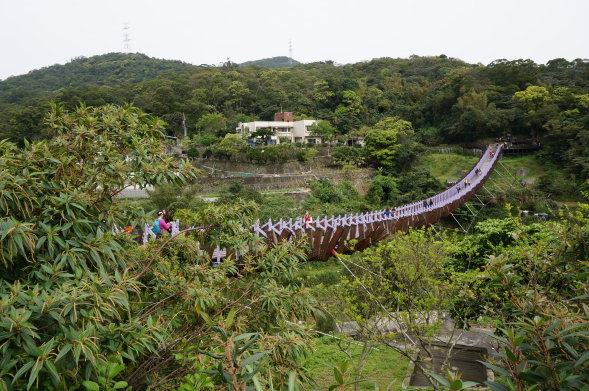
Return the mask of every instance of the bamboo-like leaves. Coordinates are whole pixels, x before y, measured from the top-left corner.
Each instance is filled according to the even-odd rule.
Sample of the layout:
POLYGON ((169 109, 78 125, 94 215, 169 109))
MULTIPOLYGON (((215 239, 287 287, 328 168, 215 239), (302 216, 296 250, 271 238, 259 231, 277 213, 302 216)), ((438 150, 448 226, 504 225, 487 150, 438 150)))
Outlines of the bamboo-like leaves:
MULTIPOLYGON (((124 204, 112 199, 117 191, 135 180, 144 185, 167 181, 178 183, 196 172, 188 166, 161 157, 161 121, 153 120, 135 108, 110 106, 99 108, 81 107, 70 113, 58 105, 54 105, 46 121, 57 136, 44 141, 27 143, 21 151, 0 140, 0 213, 7 217, 0 218, 0 380, 0 390, 9 382, 15 389, 34 388, 41 378, 64 384, 97 380, 101 362, 107 362, 112 354, 120 354, 132 360, 154 350, 163 337, 158 324, 130 319, 130 295, 138 294, 139 284, 129 279, 123 255, 130 242, 126 238, 113 236, 110 231, 114 225, 136 224, 141 213, 125 211, 124 204)), ((122 382, 113 382, 115 389, 126 387, 122 382)), ((110 371, 104 377, 121 376, 110 371)))

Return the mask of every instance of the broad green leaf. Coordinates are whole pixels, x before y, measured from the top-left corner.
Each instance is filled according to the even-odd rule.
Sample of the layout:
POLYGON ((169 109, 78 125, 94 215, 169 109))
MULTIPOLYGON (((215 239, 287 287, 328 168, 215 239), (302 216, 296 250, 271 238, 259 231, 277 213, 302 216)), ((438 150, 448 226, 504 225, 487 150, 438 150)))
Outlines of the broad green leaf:
POLYGON ((70 344, 66 344, 60 351, 55 360, 55 362, 57 362, 61 359, 72 349, 72 345, 70 344))
POLYGON ((296 383, 297 373, 296 371, 292 371, 289 373, 288 390, 289 391, 295 391, 296 389, 296 383))
POLYGON ((589 351, 587 351, 583 353, 575 363, 574 366, 577 367, 581 366, 582 365, 588 360, 589 360, 589 351))
POLYGON ((434 373, 429 373, 429 375, 441 384, 446 387, 450 387, 450 381, 444 377, 438 374, 434 373))
POLYGON ((506 387, 506 386, 499 383, 489 381, 485 381, 484 384, 492 390, 490 391, 511 391, 510 388, 506 387))
POLYGON ((334 367, 333 370, 334 376, 336 380, 339 385, 343 385, 344 383, 343 377, 342 374, 339 369, 334 367))
POLYGON ((12 381, 12 384, 15 384, 18 379, 31 368, 32 368, 35 363, 35 361, 29 361, 20 368, 16 373, 12 381))
POLYGON ((119 381, 115 383, 113 387, 115 389, 119 389, 126 388, 128 385, 128 383, 124 381, 119 381))
POLYGON ((226 329, 230 329, 233 323, 236 312, 235 308, 232 308, 229 312, 226 319, 225 318, 224 327, 226 329))
POLYGON ((83 381, 82 383, 85 388, 89 391, 100 391, 99 386, 96 382, 92 381, 83 381))
POLYGON ((502 368, 490 363, 478 360, 476 361, 478 362, 502 376, 509 377, 511 376, 509 372, 503 368, 502 368))
POLYGON ((515 355, 509 348, 505 348, 505 354, 508 359, 513 362, 517 362, 517 359, 515 355))
POLYGON ((54 364, 54 363, 49 360, 48 360, 46 361, 45 362, 45 366, 49 373, 52 379, 53 384, 56 385, 60 383, 61 381, 58 371, 54 364))
POLYGON ((39 371, 43 368, 44 362, 39 359, 38 358, 33 367, 29 376, 29 382, 28 380, 27 390, 31 388, 31 387, 36 381, 38 377, 39 371))
POLYGON ((239 335, 234 338, 233 339, 234 342, 237 342, 244 339, 254 336, 258 335, 258 333, 244 333, 239 335))
POLYGON ((255 354, 248 357, 244 360, 240 362, 239 366, 243 368, 248 365, 253 363, 259 360, 267 354, 267 352, 263 351, 265 352, 260 352, 255 354))

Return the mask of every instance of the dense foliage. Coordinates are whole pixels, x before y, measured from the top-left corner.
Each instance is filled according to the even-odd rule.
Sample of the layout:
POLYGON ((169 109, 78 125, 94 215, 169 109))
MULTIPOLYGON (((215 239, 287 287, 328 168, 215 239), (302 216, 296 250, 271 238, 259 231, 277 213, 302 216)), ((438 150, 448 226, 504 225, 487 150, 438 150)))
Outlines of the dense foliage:
POLYGON ((256 119, 269 120, 282 109, 295 112, 296 119, 311 118, 327 120, 334 126, 340 136, 360 131, 363 126, 372 126, 392 116, 411 123, 417 140, 428 145, 444 142, 467 142, 512 134, 521 138, 539 137, 545 144, 545 157, 570 170, 582 179, 587 178, 586 140, 589 117, 589 63, 582 59, 571 61, 556 58, 541 66, 529 60, 497 60, 485 66, 468 64, 445 56, 402 59, 383 58, 361 63, 337 66, 331 62, 303 64, 277 70, 256 66, 238 66, 229 62, 220 67, 196 67, 185 64, 149 59, 140 55, 109 54, 85 59, 77 59, 64 66, 54 66, 0 82, 0 135, 21 143, 23 138, 44 137, 42 121, 49 99, 55 99, 70 108, 82 102, 90 105, 131 102, 148 112, 160 116, 168 123, 166 132, 171 135, 195 134, 206 144, 234 130, 237 122, 256 119), (215 116, 215 126, 209 130, 207 116, 215 116))
POLYGON ((3 180, 0 207, 4 216, 1 220, 0 306, 2 315, 0 327, 2 366, 0 385, 3 389, 21 389, 35 386, 80 383, 80 379, 96 376, 99 363, 107 364, 116 357, 133 360, 150 351, 154 351, 161 338, 152 317, 141 320, 129 316, 131 298, 140 292, 140 283, 131 277, 122 254, 128 242, 125 238, 111 235, 114 227, 137 223, 141 214, 123 204, 114 202, 113 197, 130 181, 142 185, 164 182, 178 183, 193 170, 188 166, 175 164, 161 155, 161 122, 148 116, 133 108, 106 107, 102 109, 81 108, 71 114, 56 105, 47 120, 50 130, 56 134, 50 140, 27 145, 21 152, 5 143, 0 160, 3 180))
POLYGON ((589 296, 589 253, 587 247, 587 204, 581 204, 578 211, 572 212, 557 221, 538 223, 525 223, 521 218, 491 219, 478 223, 474 234, 466 236, 440 236, 434 231, 419 230, 397 235, 394 239, 352 256, 340 258, 344 272, 342 276, 330 281, 328 309, 338 320, 357 320, 362 337, 399 351, 413 360, 417 351, 428 352, 435 343, 444 342, 444 332, 457 334, 471 323, 497 327, 495 337, 500 346, 498 356, 490 355, 486 365, 496 373, 496 381, 485 383, 494 390, 560 389, 583 390, 589 385, 589 338, 589 314, 587 303, 589 296), (449 331, 439 315, 449 313, 456 323, 456 329, 449 331))
POLYGON ((46 119, 52 138, 27 144, 20 150, 4 141, 0 149, 1 190, 0 249, 0 390, 40 389, 111 389, 152 387, 190 389, 210 388, 239 390, 248 385, 281 384, 291 378, 306 379, 300 363, 306 352, 307 330, 297 322, 311 316, 312 301, 291 275, 303 257, 304 245, 288 243, 269 248, 246 229, 255 219, 256 206, 247 203, 178 212, 189 223, 208 227, 208 231, 187 230, 194 235, 162 238, 138 247, 131 236, 115 232, 119 226, 137 226, 150 220, 139 207, 113 197, 127 185, 179 184, 194 176, 194 168, 163 155, 161 122, 132 107, 79 108, 71 113, 56 105, 46 119), (222 266, 211 268, 211 250, 218 245, 230 252, 222 266))
POLYGON ((250 66, 255 65, 266 68, 272 69, 276 69, 290 67, 299 64, 299 62, 291 58, 284 56, 276 56, 278 57, 267 58, 259 60, 249 61, 239 64, 241 66, 250 66))
MULTIPOLYGON (((520 139, 533 137, 545 146, 539 155, 554 169, 568 172, 559 182, 548 173, 539 179, 539 186, 552 193, 570 194, 589 177, 589 62, 557 59, 540 66, 528 60, 498 60, 484 67, 446 58, 380 59, 337 67, 332 63, 300 64, 276 71, 255 65, 206 67, 150 59, 141 55, 110 54, 52 67, 0 82, 0 136, 13 140, 0 142, 0 211, 0 389, 105 389, 122 388, 211 389, 278 388, 309 380, 302 364, 307 355, 309 331, 303 324, 313 316, 314 302, 294 274, 304 257, 304 240, 270 247, 247 230, 257 219, 298 217, 307 209, 315 216, 358 212, 411 202, 435 193, 443 186, 425 170, 411 166, 414 159, 426 146, 446 142, 484 141, 508 134, 520 139), (235 184, 227 189, 216 204, 207 205, 193 198, 195 187, 184 182, 196 175, 191 166, 163 155, 162 136, 189 133, 190 155, 231 159, 244 154, 247 160, 266 165, 290 159, 311 160, 317 150, 300 145, 249 146, 232 131, 239 120, 270 119, 280 108, 295 112, 297 118, 324 119, 314 130, 326 140, 365 137, 366 148, 339 145, 331 152, 333 164, 345 167, 371 164, 378 170, 364 197, 347 181, 337 184, 323 178, 309 182, 310 196, 299 205, 281 195, 267 195, 235 184), (114 197, 129 184, 159 186, 145 206, 149 209, 170 209, 184 223, 196 226, 171 240, 165 237, 138 248, 128 235, 115 235, 119 226, 137 227, 151 219, 136 205, 114 197), (215 247, 228 249, 228 257, 220 266, 211 259, 215 247), (132 102, 150 115, 133 106, 91 108, 85 105, 132 102)), ((440 238, 436 232, 413 231, 346 259, 345 277, 323 276, 326 283, 335 285, 328 310, 346 320, 357 320, 369 341, 383 343, 412 358, 412 353, 399 348, 399 338, 417 338, 421 349, 433 342, 447 312, 461 328, 480 321, 497 326, 497 340, 505 347, 498 359, 488 364, 500 381, 487 384, 495 390, 552 389, 582 389, 587 386, 588 281, 587 206, 581 203, 579 210, 545 223, 511 216, 512 208, 476 225, 472 235, 440 238), (382 338, 383 317, 393 317, 401 332, 382 338)), ((504 194, 522 205, 531 202, 528 188, 504 194)), ((334 373, 348 373, 345 362, 334 373)))

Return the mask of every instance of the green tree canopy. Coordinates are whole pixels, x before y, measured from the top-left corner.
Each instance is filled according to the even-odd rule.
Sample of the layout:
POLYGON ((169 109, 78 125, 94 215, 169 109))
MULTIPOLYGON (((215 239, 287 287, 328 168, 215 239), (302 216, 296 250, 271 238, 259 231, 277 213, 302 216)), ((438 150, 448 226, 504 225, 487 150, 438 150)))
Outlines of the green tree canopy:
POLYGON ((198 130, 203 133, 213 134, 217 137, 222 137, 228 132, 227 127, 227 120, 222 113, 212 113, 203 115, 198 121, 196 125, 198 130))
POLYGON ((235 134, 226 134, 219 144, 216 147, 215 152, 219 155, 228 158, 240 152, 241 149, 246 146, 245 142, 239 135, 235 134))
POLYGON ((529 86, 523 91, 519 91, 514 94, 513 99, 520 102, 525 108, 529 112, 536 111, 543 105, 548 102, 550 98, 548 90, 544 87, 540 86, 529 86))
POLYGON ((397 117, 389 117, 377 123, 366 135, 365 142, 368 153, 374 164, 386 168, 393 168, 397 163, 397 156, 402 148, 406 148, 414 134, 413 128, 410 122, 397 117))
POLYGON ((331 125, 330 121, 320 120, 313 125, 309 129, 312 133, 317 135, 321 137, 322 141, 329 142, 333 141, 337 132, 337 129, 331 125))
POLYGON ((0 155, 0 170, 3 180, 0 195, 0 238, 0 354, 0 389, 28 389, 34 386, 40 389, 81 383, 114 357, 125 357, 131 361, 156 349, 162 339, 151 318, 129 319, 130 297, 139 293, 140 285, 129 276, 128 259, 122 255, 132 242, 124 235, 113 235, 113 229, 146 221, 142 211, 114 198, 122 189, 131 184, 142 186, 164 183, 179 183, 195 174, 191 165, 174 162, 163 154, 162 137, 162 122, 145 114, 133 107, 106 106, 101 108, 81 107, 71 113, 55 105, 46 120, 54 137, 49 140, 30 143, 19 151, 4 142, 0 155))
POLYGON ((268 128, 261 128, 254 131, 256 132, 251 133, 251 135, 254 139, 259 138, 261 139, 263 144, 267 144, 268 140, 274 135, 274 131, 272 129, 268 128))
MULTIPOLYGON (((256 372, 263 372, 257 382, 282 386, 284 374, 298 369, 307 349, 308 331, 298 323, 311 316, 312 302, 292 273, 303 258, 303 242, 282 243, 269 249, 249 229, 256 219, 256 206, 242 201, 230 206, 197 206, 198 211, 176 210, 177 217, 188 224, 208 227, 191 235, 165 236, 140 247, 126 234, 116 233, 118 227, 140 225, 151 220, 135 204, 114 198, 127 185, 181 184, 196 173, 192 166, 163 155, 163 123, 133 107, 78 108, 71 113, 56 105, 46 119, 54 138, 27 144, 21 151, 7 141, 0 142, 0 172, 3 179, 0 197, 0 281, 0 389, 78 389, 83 384, 87 389, 170 388, 194 385, 195 379, 182 377, 197 372, 201 381, 216 389, 227 382, 226 372, 238 390, 251 386, 256 372), (210 268, 211 255, 216 245, 229 251, 221 266, 210 268), (221 378, 202 374, 219 370, 221 378)), ((178 197, 171 195, 170 206, 178 197)))

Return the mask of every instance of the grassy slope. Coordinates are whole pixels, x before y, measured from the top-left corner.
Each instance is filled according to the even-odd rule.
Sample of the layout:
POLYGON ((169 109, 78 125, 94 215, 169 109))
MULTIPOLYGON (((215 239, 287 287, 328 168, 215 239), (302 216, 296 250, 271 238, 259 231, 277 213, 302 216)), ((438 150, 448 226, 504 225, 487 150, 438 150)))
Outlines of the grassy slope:
POLYGON ((545 175, 549 170, 554 175, 561 176, 565 175, 545 165, 534 155, 526 155, 528 156, 514 157, 502 157, 494 172, 490 178, 490 186, 504 186, 513 183, 514 179, 509 174, 513 175, 521 183, 522 180, 528 178, 534 178, 537 180, 540 176, 545 175), (527 173, 523 174, 525 170, 527 173))
MULTIPOLYGON (((406 374, 408 366, 408 360, 390 348, 382 347, 377 350, 373 350, 369 355, 364 367, 361 371, 362 378, 372 380, 359 386, 359 390, 374 390, 374 383, 377 383, 381 390, 401 390, 402 382, 406 374)), ((323 390, 327 390, 330 385, 336 384, 333 373, 333 369, 323 364, 324 363, 335 365, 348 359, 348 357, 339 347, 336 339, 329 337, 321 337, 314 340, 315 355, 309 359, 305 365, 308 368, 311 375, 317 383, 316 389, 323 390)), ((357 360, 362 348, 358 345, 341 342, 340 345, 351 355, 353 361, 357 360)))
POLYGON ((434 177, 444 183, 450 178, 457 179, 461 178, 464 170, 469 170, 475 165, 479 158, 475 156, 468 156, 449 153, 447 154, 435 153, 420 156, 416 166, 419 168, 423 168, 430 172, 434 177))
MULTIPOLYGON (((358 389, 365 390, 374 390, 374 382, 378 384, 381 390, 401 390, 401 384, 406 374, 408 364, 408 360, 390 348, 382 347, 377 351, 373 351, 369 356, 362 372, 363 378, 372 379, 373 381, 365 383, 358 389)), ((333 294, 328 287, 339 283, 341 276, 345 274, 345 269, 340 263, 334 260, 326 262, 309 262, 302 266, 296 274, 300 281, 310 288, 317 300, 333 310, 338 304, 334 301, 333 294)), ((348 359, 338 346, 337 340, 330 337, 322 337, 314 339, 315 354, 303 365, 309 369, 309 374, 317 383, 315 389, 324 390, 335 383, 332 369, 322 363, 334 365, 348 359)), ((362 346, 345 343, 340 343, 352 356, 356 361, 361 351, 362 346)))
MULTIPOLYGON (((534 155, 529 155, 518 157, 502 157, 499 164, 487 183, 486 186, 493 189, 498 186, 503 189, 515 183, 519 183, 526 178, 534 178, 538 179, 540 176, 548 174, 562 181, 566 181, 566 174, 544 163, 534 155), (515 181, 517 171, 527 170, 526 175, 519 175, 515 181)), ((450 154, 433 153, 420 157, 417 163, 417 167, 426 169, 436 178, 444 183, 451 178, 457 179, 462 177, 464 172, 470 170, 475 165, 479 158, 475 156, 467 156, 449 153, 450 154)))

